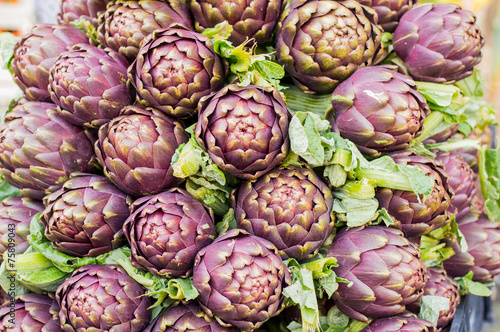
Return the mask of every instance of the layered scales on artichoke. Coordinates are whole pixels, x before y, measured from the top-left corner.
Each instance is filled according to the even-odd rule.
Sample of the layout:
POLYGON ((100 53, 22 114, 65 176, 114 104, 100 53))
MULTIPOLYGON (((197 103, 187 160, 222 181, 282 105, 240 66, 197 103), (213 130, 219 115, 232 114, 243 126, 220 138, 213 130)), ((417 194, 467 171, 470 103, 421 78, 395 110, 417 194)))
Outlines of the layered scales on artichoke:
POLYGON ((489 284, 500 271, 500 155, 488 138, 488 128, 495 123, 494 108, 483 99, 484 83, 477 69, 484 41, 473 14, 452 4, 420 4, 412 0, 314 0, 180 1, 62 0, 57 24, 39 24, 19 40, 11 34, 1 34, 2 56, 22 94, 12 102, 0 128, 0 239, 1 330, 30 331, 298 331, 440 331, 450 325, 461 297, 468 293, 489 296, 489 284))

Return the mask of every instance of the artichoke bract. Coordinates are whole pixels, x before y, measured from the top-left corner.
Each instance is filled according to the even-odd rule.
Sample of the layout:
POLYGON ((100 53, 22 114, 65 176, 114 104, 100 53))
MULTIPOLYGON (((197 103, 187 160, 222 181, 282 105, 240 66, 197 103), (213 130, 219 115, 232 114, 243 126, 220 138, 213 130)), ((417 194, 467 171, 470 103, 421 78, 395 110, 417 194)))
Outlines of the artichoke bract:
POLYGON ((29 246, 27 238, 30 233, 30 223, 33 217, 38 213, 44 210, 43 202, 25 197, 7 197, 0 204, 0 263, 3 259, 3 254, 7 251, 16 255, 24 253, 29 246))
POLYGON ((414 138, 419 136, 422 130, 423 122, 429 110, 426 100, 417 90, 416 83, 410 78, 382 66, 372 66, 358 69, 355 73, 342 83, 334 90, 332 102, 333 109, 330 113, 329 119, 334 130, 339 132, 341 136, 350 140, 366 155, 372 157, 377 157, 383 152, 406 149, 414 138))
POLYGON ((67 122, 57 110, 57 106, 51 103, 31 102, 17 104, 5 118, 5 122, 0 128, 0 172, 8 183, 21 189, 24 196, 41 200, 48 193, 55 191, 67 180, 72 172, 90 172, 94 170, 92 163, 95 159, 95 154, 91 143, 82 128, 73 125, 67 122))
POLYGON ((421 319, 414 316, 404 315, 406 316, 396 316, 378 319, 362 330, 360 332, 436 332, 438 331, 437 327, 425 319, 421 319))
POLYGON ((46 332, 56 332, 63 331, 60 326, 58 314, 59 308, 55 300, 46 295, 29 293, 17 296, 12 302, 7 302, 0 307, 0 331, 19 332, 33 332, 37 331, 46 332))
POLYGON ((376 14, 372 8, 362 6, 355 0, 337 1, 321 0, 317 1, 299 0, 292 0, 290 6, 282 13, 283 22, 279 24, 276 40, 276 56, 277 60, 291 76, 297 86, 305 91, 324 93, 331 93, 339 83, 346 79, 355 71, 361 67, 374 64, 380 60, 382 31, 374 20, 376 14))
POLYGON ((280 15, 282 4, 282 0, 249 0, 239 1, 231 0, 227 1, 219 0, 190 0, 190 7, 195 23, 196 30, 200 32, 207 28, 212 28, 219 23, 226 21, 233 27, 229 40, 236 46, 243 43, 248 39, 254 39, 257 44, 270 42, 272 39, 273 32, 280 15))
POLYGON ((357 0, 363 5, 368 6, 372 8, 376 11, 378 18, 377 22, 382 27, 384 31, 388 32, 392 32, 395 30, 402 15, 408 11, 418 0, 357 0))
POLYGON ((115 265, 86 265, 76 270, 56 291, 56 299, 61 308, 59 314, 62 329, 67 332, 86 331, 113 331, 142 332, 149 323, 151 315, 149 307, 153 304, 150 297, 145 296, 146 290, 126 273, 122 267, 115 265))
POLYGON ((36 101, 50 102, 51 98, 48 90, 50 69, 57 58, 60 54, 71 49, 72 46, 79 43, 88 43, 88 37, 74 26, 67 24, 56 25, 42 24, 38 24, 32 28, 31 32, 23 37, 16 45, 12 62, 13 80, 22 90, 26 99, 36 101))
POLYGON ((78 257, 93 257, 103 254, 126 244, 126 240, 121 227, 130 214, 129 206, 132 202, 132 198, 118 189, 105 177, 96 175, 74 174, 71 179, 65 182, 61 189, 49 195, 44 198, 45 209, 40 218, 40 222, 43 226, 45 235, 52 243, 54 248, 66 254, 78 257))
POLYGON ((248 180, 255 179, 269 171, 283 161, 288 154, 290 145, 288 133, 290 114, 282 98, 276 89, 250 85, 242 88, 235 84, 230 84, 214 94, 202 99, 198 106, 200 114, 194 133, 197 141, 201 148, 206 151, 217 166, 229 174, 248 180))
POLYGON ((475 176, 474 172, 464 159, 460 155, 449 152, 439 152, 436 157, 444 166, 449 178, 449 187, 454 191, 454 196, 449 206, 448 210, 453 213, 471 209, 471 202, 476 193, 475 176))
POLYGON ((434 186, 430 194, 422 196, 420 200, 418 196, 412 191, 395 190, 387 188, 378 188, 376 192, 376 197, 379 203, 379 208, 385 208, 395 221, 395 225, 403 231, 407 237, 418 242, 419 237, 430 232, 435 229, 445 226, 451 221, 451 215, 447 210, 453 198, 453 192, 449 185, 449 179, 444 167, 440 162, 425 156, 420 156, 409 150, 403 150, 394 152, 389 154, 397 164, 400 164, 418 167, 425 175, 431 177, 434 181, 434 186))
POLYGON ((120 109, 130 104, 132 100, 126 84, 128 63, 123 56, 109 49, 104 50, 88 44, 78 44, 69 51, 61 54, 50 69, 49 88, 52 101, 60 107, 61 114, 72 124, 93 128, 97 128, 106 122, 118 116, 120 109))
POLYGON ((394 51, 403 61, 409 73, 415 80, 439 83, 449 83, 460 80, 472 74, 474 66, 479 63, 482 57, 481 51, 484 41, 474 15, 454 4, 433 4, 427 3, 412 8, 401 17, 399 24, 394 33, 393 40, 394 51))
POLYGON ((238 227, 269 241, 276 246, 282 259, 294 258, 300 261, 313 257, 333 230, 336 218, 332 215, 333 198, 330 189, 311 169, 305 168, 289 167, 289 168, 273 170, 254 181, 249 181, 242 183, 233 196, 233 206, 238 227))
POLYGON ((349 280, 353 284, 339 283, 339 289, 334 293, 333 298, 338 309, 351 318, 366 322, 372 318, 385 317, 397 315, 405 311, 405 306, 417 300, 421 297, 427 277, 424 263, 419 259, 420 255, 418 247, 405 238, 402 232, 396 229, 380 226, 369 226, 341 230, 335 237, 326 256, 336 258, 339 266, 332 268, 337 276, 349 280))
POLYGON ((183 189, 174 188, 156 195, 144 197, 135 201, 131 208, 131 214, 123 226, 124 232, 131 246, 131 253, 130 260, 134 266, 145 269, 156 275, 169 278, 191 275, 195 257, 199 250, 212 242, 215 237, 215 227, 212 212, 204 207, 198 200, 183 189))
POLYGON ((451 247, 455 250, 455 255, 443 262, 443 266, 451 277, 461 277, 466 275, 469 271, 473 271, 473 280, 485 283, 493 281, 494 276, 500 274, 500 226, 498 222, 491 221, 484 215, 477 215, 470 213, 469 215, 458 221, 458 227, 466 239, 468 246, 467 252, 460 251, 460 246, 456 243, 451 243, 451 247))
POLYGON ((183 180, 173 176, 173 170, 171 164, 171 159, 179 145, 187 142, 189 138, 182 125, 177 121, 154 109, 144 109, 134 106, 128 106, 121 111, 122 115, 105 124, 99 129, 98 140, 94 145, 98 160, 104 169, 105 175, 119 188, 130 195, 141 196, 158 193, 164 190, 182 183, 183 180))
POLYGON ((270 242, 239 229, 234 229, 217 238, 213 243, 200 250, 196 258, 193 273, 193 284, 200 294, 198 298, 202 308, 208 315, 217 317, 224 326, 234 326, 246 331, 250 331, 259 327, 269 318, 278 314, 283 308, 283 288, 291 283, 289 271, 282 261, 275 246, 270 242))
POLYGON ((213 45, 209 38, 199 33, 177 28, 157 30, 144 39, 136 59, 129 68, 128 76, 137 93, 137 101, 144 106, 152 106, 169 115, 180 118, 186 118, 195 114, 197 105, 201 98, 222 87, 226 74, 226 66, 222 58, 213 51, 213 45))
POLYGON ((97 19, 100 14, 105 11, 107 5, 110 0, 61 0, 61 10, 58 16, 59 21, 62 22, 70 23, 74 21, 78 21, 83 18, 89 21, 97 28, 97 19))
POLYGON ((233 327, 222 327, 215 319, 210 317, 204 313, 196 302, 190 302, 169 307, 162 312, 143 332, 186 332, 193 331, 216 332, 236 332, 241 330, 233 327))
POLYGON ((157 1, 148 1, 144 0, 136 1, 119 0, 111 2, 104 14, 99 17, 98 39, 101 44, 118 52, 127 58, 131 62, 135 59, 139 51, 140 45, 144 38, 157 29, 164 29, 174 24, 179 24, 191 30, 193 29, 188 7, 184 2, 179 0, 157 1))

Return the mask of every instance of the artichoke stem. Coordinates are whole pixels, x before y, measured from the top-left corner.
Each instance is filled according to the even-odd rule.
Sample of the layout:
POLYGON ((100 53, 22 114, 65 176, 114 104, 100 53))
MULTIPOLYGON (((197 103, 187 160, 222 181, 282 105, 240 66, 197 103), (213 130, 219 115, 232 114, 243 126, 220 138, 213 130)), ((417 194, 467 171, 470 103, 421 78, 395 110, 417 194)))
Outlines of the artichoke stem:
POLYGON ((50 260, 46 258, 43 254, 36 252, 28 253, 17 255, 15 260, 15 265, 11 266, 10 264, 5 264, 9 270, 13 269, 18 272, 34 272, 50 268, 54 266, 50 260))
POLYGON ((418 137, 416 139, 422 142, 429 138, 430 137, 434 134, 433 132, 436 127, 444 120, 445 114, 439 111, 432 111, 426 118, 424 121, 422 134, 418 137))
POLYGON ((449 151, 465 148, 473 148, 479 150, 481 149, 481 140, 479 139, 473 140, 475 139, 462 139, 460 140, 456 140, 446 141, 441 143, 431 144, 425 145, 426 148, 430 150, 449 151))
POLYGON ((383 187, 398 190, 413 191, 411 184, 409 180, 406 176, 395 173, 380 170, 368 169, 362 169, 355 174, 356 178, 366 178, 371 183, 379 187, 383 187))

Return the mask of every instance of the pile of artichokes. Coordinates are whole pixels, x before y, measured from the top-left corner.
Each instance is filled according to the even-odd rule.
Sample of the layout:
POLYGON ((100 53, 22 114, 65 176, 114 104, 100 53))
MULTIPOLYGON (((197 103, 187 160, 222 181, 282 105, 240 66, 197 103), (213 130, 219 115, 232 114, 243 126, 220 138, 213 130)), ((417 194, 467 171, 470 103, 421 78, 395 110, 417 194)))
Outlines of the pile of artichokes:
POLYGON ((257 0, 235 1, 205 0, 62 0, 57 24, 37 24, 21 39, 8 34, 0 35, 3 60, 23 94, 13 100, 0 126, 0 287, 0 330, 27 331, 301 331, 441 331, 449 328, 461 298, 468 293, 489 297, 491 283, 500 270, 500 151, 493 147, 490 128, 496 124, 494 108, 483 99, 484 82, 476 66, 481 60, 484 41, 473 14, 456 5, 402 0, 257 0))

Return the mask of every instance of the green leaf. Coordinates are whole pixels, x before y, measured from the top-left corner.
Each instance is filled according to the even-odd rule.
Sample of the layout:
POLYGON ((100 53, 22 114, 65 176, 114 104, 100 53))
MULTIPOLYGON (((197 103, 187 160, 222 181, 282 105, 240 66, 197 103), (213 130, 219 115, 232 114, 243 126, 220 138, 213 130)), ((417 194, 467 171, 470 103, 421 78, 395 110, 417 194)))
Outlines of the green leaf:
POLYGON ((12 74, 13 72, 11 64, 12 60, 14 57, 14 51, 16 43, 21 39, 11 33, 7 32, 3 32, 5 33, 0 33, 0 57, 2 61, 2 68, 9 70, 12 74))
POLYGON ((349 197, 343 199, 342 203, 346 209, 347 225, 349 227, 355 227, 362 226, 377 218, 377 212, 379 204, 377 199, 374 198, 366 200, 361 200, 349 197))
POLYGON ((492 295, 491 285, 492 287, 493 283, 483 284, 485 283, 476 282, 472 280, 473 276, 473 272, 471 270, 465 277, 455 278, 461 289, 461 295, 470 294, 487 297, 492 295))
POLYGON ((237 223, 235 218, 234 211, 231 207, 221 221, 215 225, 215 226, 217 237, 222 235, 228 231, 229 230, 238 228, 237 227, 237 223))
POLYGON ((206 28, 203 32, 202 34, 206 36, 212 40, 226 40, 230 37, 233 30, 233 26, 229 24, 227 20, 223 22, 219 23, 212 28, 206 28))
POLYGON ((13 297, 30 292, 27 288, 22 285, 16 278, 16 273, 9 271, 6 267, 6 261, 3 261, 0 266, 0 287, 11 297, 13 297))
POLYGON ((485 200, 485 211, 489 219, 500 222, 500 145, 495 149, 487 149, 484 146, 479 152, 479 175, 482 193, 485 200))
POLYGON ((19 189, 13 186, 12 186, 5 181, 1 175, 0 177, 0 201, 3 201, 5 198, 10 197, 21 196, 21 193, 19 189))
POLYGON ((418 315, 419 318, 424 319, 430 322, 436 326, 438 321, 440 311, 444 311, 448 312, 450 308, 450 299, 445 297, 429 295, 425 295, 421 297, 421 304, 420 311, 418 315))
POLYGON ((389 227, 395 224, 395 222, 392 216, 390 216, 388 212, 385 208, 381 208, 383 209, 378 210, 377 224, 385 223, 385 226, 389 227))
POLYGON ((286 88, 283 92, 285 96, 286 104, 288 109, 294 114, 298 112, 303 112, 308 111, 314 113, 322 119, 324 119, 327 112, 331 107, 331 94, 326 94, 322 95, 316 94, 309 94, 302 91, 294 85, 285 85, 286 88))

